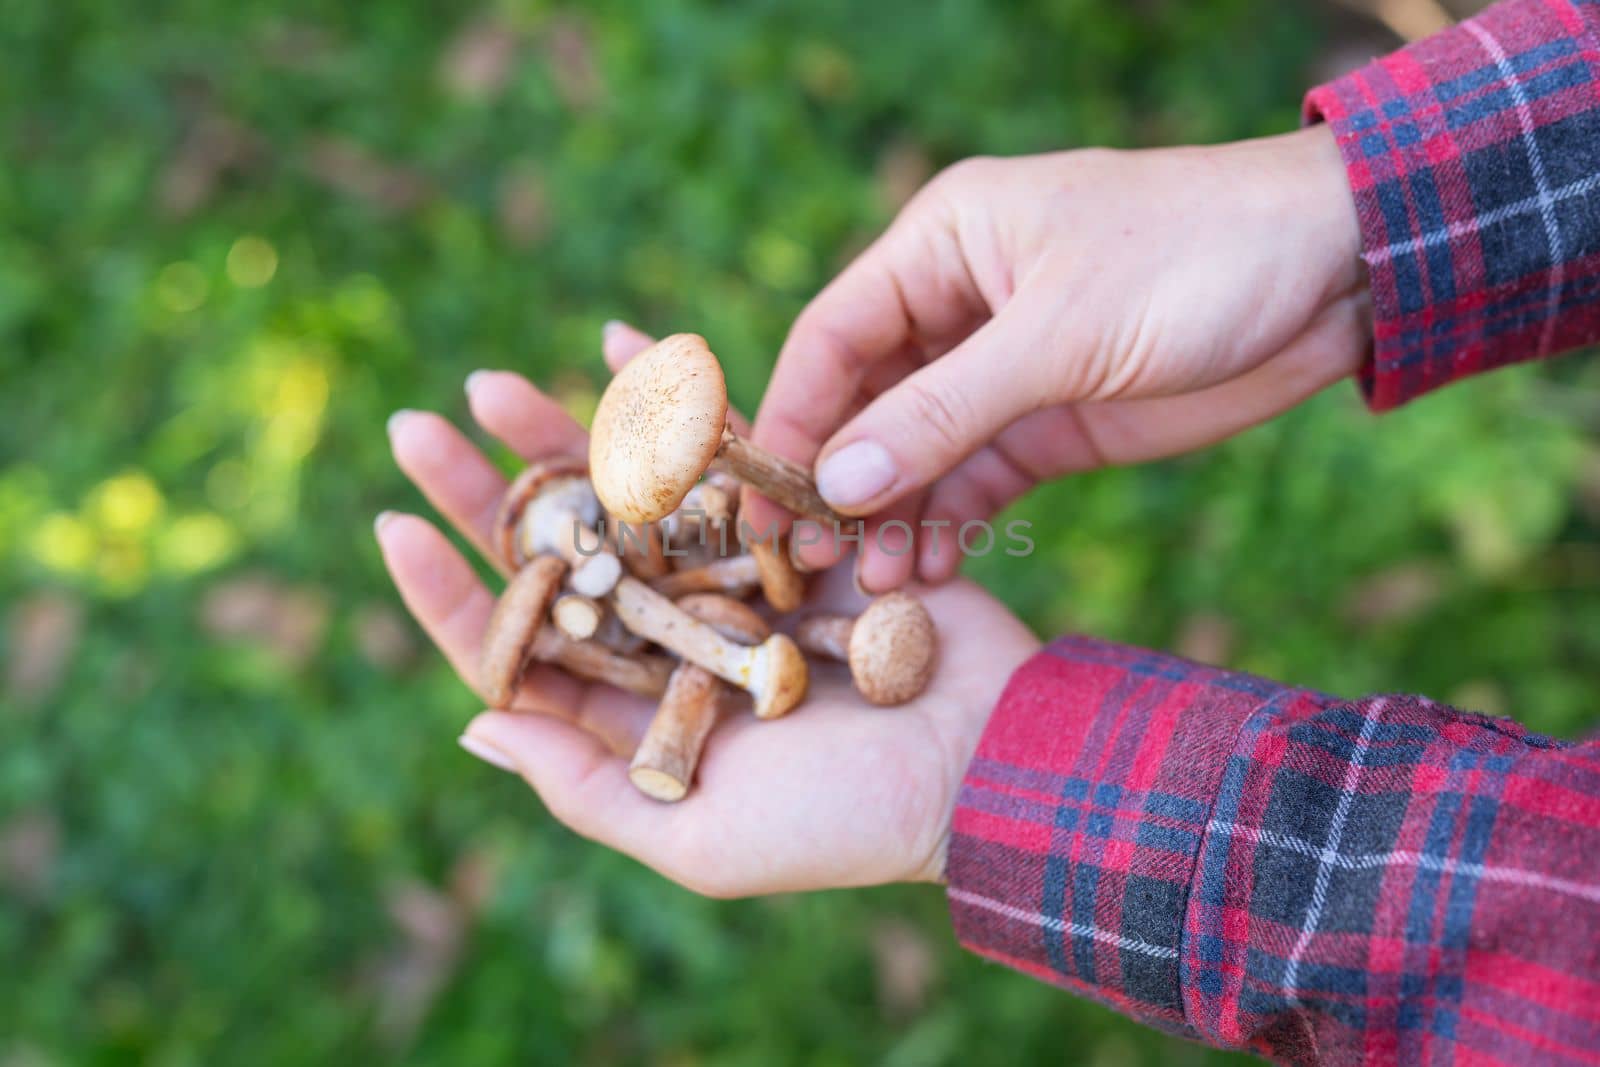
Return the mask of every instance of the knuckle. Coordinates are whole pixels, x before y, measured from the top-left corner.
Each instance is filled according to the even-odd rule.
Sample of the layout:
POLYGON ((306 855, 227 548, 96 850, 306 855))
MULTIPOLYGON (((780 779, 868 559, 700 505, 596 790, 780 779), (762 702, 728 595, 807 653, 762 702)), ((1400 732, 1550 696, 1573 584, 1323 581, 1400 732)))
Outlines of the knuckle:
POLYGON ((945 167, 932 178, 913 202, 914 206, 923 207, 956 201, 969 194, 983 185, 991 174, 997 161, 995 157, 985 156, 975 156, 966 158, 945 167))
POLYGON ((951 452, 965 452, 969 426, 973 424, 971 404, 956 391, 941 387, 933 388, 912 379, 904 384, 905 417, 909 424, 907 428, 913 436, 932 435, 940 446, 951 452))
POLYGON ((996 156, 978 155, 965 158, 944 168, 936 178, 943 183, 957 186, 980 181, 990 173, 997 162, 996 156))

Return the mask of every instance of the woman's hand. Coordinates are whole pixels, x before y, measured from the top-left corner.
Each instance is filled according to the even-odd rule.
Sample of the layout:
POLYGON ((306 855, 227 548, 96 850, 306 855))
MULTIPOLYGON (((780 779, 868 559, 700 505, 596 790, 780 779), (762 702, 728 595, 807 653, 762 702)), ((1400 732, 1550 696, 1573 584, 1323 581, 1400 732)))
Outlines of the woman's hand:
MULTIPOLYGON (((892 530, 876 545, 875 528, 887 520, 983 521, 1038 482, 1093 467, 1149 460, 1202 447, 1271 417, 1357 369, 1368 347, 1366 281, 1352 196, 1330 131, 1316 129, 1218 147, 1131 152, 1089 151, 963 162, 938 176, 908 205, 887 232, 812 302, 791 331, 755 423, 754 442, 815 468, 821 494, 841 513, 873 516, 859 564, 864 587, 881 592, 916 574, 933 583, 950 577, 960 562, 946 535, 941 553, 924 537, 910 553, 892 530)), ((759 530, 784 518, 770 502, 753 500, 748 517, 759 530)), ((827 539, 802 557, 820 567, 833 558, 827 539)))
MULTIPOLYGON (((745 708, 720 723, 709 738, 693 791, 679 804, 664 805, 638 794, 626 775, 627 760, 655 710, 650 702, 605 686, 585 684, 548 666, 531 669, 509 711, 486 711, 471 722, 462 743, 478 754, 524 776, 556 817, 583 835, 629 854, 693 890, 718 897, 940 878, 955 793, 986 719, 1011 671, 1038 648, 1038 642, 1004 607, 973 584, 961 582, 921 593, 940 630, 940 661, 928 690, 912 704, 892 709, 869 706, 852 690, 843 667, 814 666, 810 697, 786 718, 760 723, 745 708)), ((420 517, 385 513, 376 531, 385 560, 407 607, 474 690, 477 650, 495 598, 442 533, 420 517)), ((443 418, 429 413, 402 412, 390 421, 396 461, 442 514, 486 556, 492 517, 506 482, 475 445, 443 418)), ((468 380, 469 405, 478 424, 527 460, 563 453, 585 454, 586 435, 557 404, 515 373, 483 372, 468 380)), ((842 570, 818 577, 811 608, 855 612, 863 603, 842 570)), ((646 342, 632 330, 608 330, 608 356, 615 367, 646 342)))

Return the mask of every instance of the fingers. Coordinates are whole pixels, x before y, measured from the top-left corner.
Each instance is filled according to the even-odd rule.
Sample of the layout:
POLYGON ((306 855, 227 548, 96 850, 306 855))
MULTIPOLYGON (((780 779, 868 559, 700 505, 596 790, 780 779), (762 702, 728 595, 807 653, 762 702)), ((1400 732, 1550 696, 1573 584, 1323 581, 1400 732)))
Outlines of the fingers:
POLYGON ((988 323, 952 352, 918 370, 874 400, 826 443, 816 467, 819 492, 838 511, 852 515, 869 514, 941 477, 1023 415, 1047 402, 1038 371, 1037 345, 1023 315, 1005 314, 988 323))
POLYGON ((988 521, 1010 502, 1031 488, 1037 479, 1010 460, 1001 445, 1007 435, 1019 429, 1027 430, 1024 424, 1061 411, 1061 408, 1029 415, 1007 431, 996 444, 976 452, 930 490, 917 550, 916 572, 923 581, 935 584, 946 581, 956 574, 962 562, 963 526, 974 521, 988 521))
POLYGON ((391 416, 388 426, 392 452, 399 467, 408 476, 434 507, 471 542, 481 555, 503 571, 503 566, 492 546, 493 520, 507 482, 481 451, 444 418, 431 412, 401 411, 391 416))
POLYGON ((966 334, 989 313, 987 305, 973 283, 961 250, 935 198, 921 197, 888 230, 813 300, 797 319, 780 355, 757 417, 752 437, 754 443, 807 466, 845 419, 865 379, 877 365, 912 346, 943 347, 966 334))
POLYGON ((922 536, 918 526, 924 502, 921 494, 914 494, 895 503, 867 521, 855 566, 855 578, 858 588, 867 594, 876 595, 899 587, 911 578, 918 561, 917 551, 922 536))
POLYGON ((583 456, 587 454, 587 433, 557 401, 542 392, 524 377, 513 372, 485 370, 475 372, 467 378, 466 391, 470 411, 479 425, 527 462, 560 455, 583 456))
POLYGON ((602 331, 602 346, 605 363, 614 375, 634 357, 654 343, 654 338, 624 322, 613 320, 606 323, 602 331))
POLYGON ((548 718, 487 711, 474 718, 463 737, 477 746, 484 746, 525 778, 554 816, 576 832, 650 864, 672 847, 668 831, 674 808, 647 799, 629 781, 625 762, 614 757, 600 742, 572 725, 548 718))
MULTIPOLYGON (((495 598, 478 580, 468 563, 433 525, 416 516, 392 513, 380 519, 376 534, 384 560, 406 606, 466 684, 481 695, 477 674, 479 650, 495 598)), ((602 685, 587 685, 557 668, 537 664, 526 673, 511 706, 516 710, 537 712, 572 721, 597 737, 609 752, 629 755, 647 725, 652 709, 648 702, 602 685)))
POLYGON ((460 676, 475 692, 480 690, 477 678, 477 658, 481 639, 495 600, 451 543, 432 524, 416 516, 388 512, 378 520, 376 534, 384 562, 406 606, 460 676))

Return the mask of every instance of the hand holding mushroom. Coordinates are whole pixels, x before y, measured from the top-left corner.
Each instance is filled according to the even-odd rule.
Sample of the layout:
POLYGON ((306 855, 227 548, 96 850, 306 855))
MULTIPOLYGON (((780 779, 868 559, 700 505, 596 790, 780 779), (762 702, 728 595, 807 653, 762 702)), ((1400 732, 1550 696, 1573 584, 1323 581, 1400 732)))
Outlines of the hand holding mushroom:
MULTIPOLYGON (((793 612, 804 600, 805 583, 777 538, 752 541, 743 551, 671 574, 659 527, 692 493, 727 504, 732 487, 700 481, 712 464, 726 462, 764 492, 818 515, 824 512, 806 473, 743 444, 728 427, 728 402, 720 366, 701 337, 677 334, 649 347, 616 376, 601 399, 590 440, 590 467, 570 456, 535 461, 511 484, 495 516, 500 556, 516 573, 501 596, 484 641, 480 669, 491 701, 507 698, 525 661, 555 662, 582 676, 650 695, 662 693, 662 703, 636 759, 632 780, 655 799, 674 801, 685 797, 721 691, 713 677, 750 693, 757 719, 777 719, 800 703, 808 686, 808 667, 795 641, 782 633, 741 641, 698 613, 716 607, 721 619, 744 605, 726 596, 707 600, 706 592, 739 593, 759 588, 773 611, 793 612), (625 632, 681 658, 682 664, 663 685, 657 656, 608 649, 592 641, 607 610, 625 632), (600 506, 624 526, 607 536, 600 506), (643 562, 624 564, 631 534, 643 562), (569 566, 569 592, 560 595, 561 574, 569 566), (633 575, 657 575, 655 588, 633 575)), ((870 605, 857 622, 840 616, 810 618, 801 633, 809 651, 848 662, 858 690, 874 705, 902 704, 919 695, 931 674, 938 640, 931 619, 916 598, 899 592, 870 605)), ((668 524, 675 530, 706 527, 685 521, 668 524)))
MULTIPOLYGON (((1038 644, 1004 608, 972 583, 959 581, 918 594, 940 634, 938 659, 924 694, 892 711, 875 710, 857 693, 844 667, 815 663, 804 702, 795 712, 773 721, 757 720, 741 695, 719 679, 728 706, 700 747, 689 802, 665 805, 643 794, 630 780, 629 765, 650 729, 675 666, 671 654, 630 646, 639 639, 622 631, 609 597, 595 598, 605 614, 594 637, 576 642, 545 619, 512 674, 510 693, 498 692, 462 736, 468 750, 527 779, 556 817, 579 832, 626 853, 696 891, 723 896, 939 878, 952 801, 984 721, 1011 672, 1038 644), (585 663, 590 677, 577 677, 557 656, 585 663), (611 684, 621 677, 636 693, 611 684)), ((444 534, 418 516, 385 513, 378 525, 379 547, 405 603, 470 687, 491 696, 479 660, 496 599, 444 534)), ((446 520, 487 560, 501 558, 494 517, 508 484, 472 442, 438 415, 410 411, 390 421, 396 460, 446 520)), ((469 404, 478 424, 529 463, 586 454, 585 434, 556 403, 514 373, 481 372, 468 383, 469 404)), ((854 618, 867 606, 842 568, 812 577, 807 601, 794 619, 830 614, 854 618)), ((615 364, 648 342, 622 329, 607 346, 615 364)), ((561 570, 556 596, 570 595, 568 566, 548 562, 545 575, 561 570)), ((756 596, 760 581, 752 575, 743 588, 756 596)))

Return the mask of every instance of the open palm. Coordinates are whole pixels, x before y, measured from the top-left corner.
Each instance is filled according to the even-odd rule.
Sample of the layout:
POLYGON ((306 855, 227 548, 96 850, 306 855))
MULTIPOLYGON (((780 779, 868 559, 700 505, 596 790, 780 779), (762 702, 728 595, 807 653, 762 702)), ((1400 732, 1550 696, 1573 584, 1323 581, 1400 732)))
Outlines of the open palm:
MULTIPOLYGON (((664 805, 637 793, 626 775, 627 761, 655 710, 651 702, 603 685, 583 683, 551 667, 534 666, 506 711, 485 711, 470 724, 466 737, 473 748, 524 777, 556 817, 578 832, 632 856, 693 890, 717 897, 939 878, 956 789, 990 710, 1011 671, 1037 648, 1037 641, 1002 605, 969 581, 919 591, 940 630, 940 664, 924 696, 900 708, 875 708, 856 695, 842 666, 813 665, 811 694, 796 712, 776 721, 757 722, 742 699, 715 729, 705 748, 695 789, 680 804, 664 805)), ((385 562, 409 610, 475 692, 477 652, 495 597, 437 527, 414 515, 385 514, 377 528, 385 562)), ((491 522, 506 481, 480 450, 442 416, 406 411, 391 419, 390 432, 396 461, 435 507, 488 559, 491 522)), ((509 372, 480 372, 468 382, 469 403, 477 423, 525 459, 586 452, 586 434, 558 405, 525 379, 509 372)), ((842 567, 818 578, 808 608, 855 613, 864 603, 842 567)), ((612 331, 606 355, 616 367, 643 345, 642 335, 612 331)))

